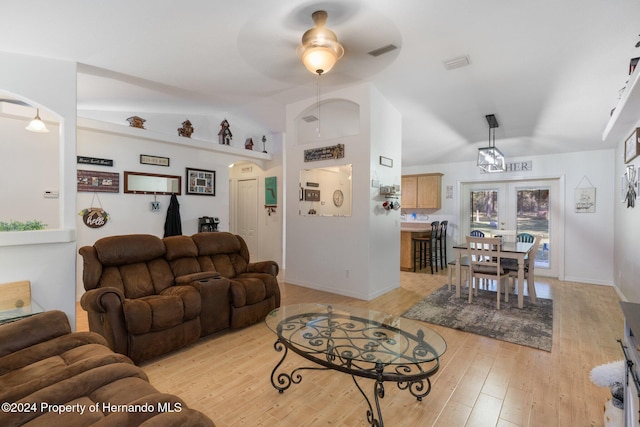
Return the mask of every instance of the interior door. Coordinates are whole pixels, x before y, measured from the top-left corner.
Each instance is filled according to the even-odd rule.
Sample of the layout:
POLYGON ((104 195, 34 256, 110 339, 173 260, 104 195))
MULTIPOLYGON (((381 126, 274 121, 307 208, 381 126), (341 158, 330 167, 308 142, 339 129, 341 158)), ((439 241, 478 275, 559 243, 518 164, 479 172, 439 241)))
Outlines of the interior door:
POLYGON ((256 178, 239 180, 237 186, 237 195, 236 212, 237 224, 236 228, 237 232, 245 241, 249 250, 251 259, 258 259, 257 213, 258 205, 258 187, 256 178))
POLYGON ((560 225, 558 183, 557 179, 530 181, 502 181, 479 183, 463 183, 461 194, 461 205, 462 211, 461 230, 462 236, 468 235, 472 230, 482 231, 487 236, 499 235, 501 230, 513 230, 517 233, 542 234, 543 238, 536 257, 536 273, 544 276, 559 277, 559 229, 560 225))

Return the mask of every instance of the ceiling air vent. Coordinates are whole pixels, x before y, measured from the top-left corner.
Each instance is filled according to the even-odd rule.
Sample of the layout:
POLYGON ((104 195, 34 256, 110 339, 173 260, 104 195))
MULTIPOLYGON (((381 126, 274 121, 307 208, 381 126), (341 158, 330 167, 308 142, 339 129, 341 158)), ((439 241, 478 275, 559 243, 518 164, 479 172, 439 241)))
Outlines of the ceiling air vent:
POLYGON ((470 59, 468 55, 448 60, 443 62, 446 69, 449 70, 459 68, 470 65, 470 59))
POLYGON ((392 44, 390 44, 373 50, 367 53, 372 56, 377 57, 384 54, 394 50, 398 47, 392 44))
POLYGON ((302 121, 303 120, 308 123, 310 123, 318 120, 318 118, 317 117, 313 115, 309 115, 309 116, 302 117, 302 121))

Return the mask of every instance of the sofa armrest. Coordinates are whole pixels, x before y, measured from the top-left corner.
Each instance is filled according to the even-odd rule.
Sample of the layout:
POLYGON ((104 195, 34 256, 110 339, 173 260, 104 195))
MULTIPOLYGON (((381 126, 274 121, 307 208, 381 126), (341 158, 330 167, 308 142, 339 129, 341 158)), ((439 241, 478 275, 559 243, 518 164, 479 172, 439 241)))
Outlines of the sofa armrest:
POLYGON ((274 277, 278 275, 279 271, 279 266, 277 262, 273 261, 260 261, 256 262, 247 264, 247 268, 246 272, 251 273, 265 273, 273 275, 274 277))
POLYGON ((190 284, 193 282, 207 282, 208 279, 220 277, 219 273, 215 271, 208 271, 204 272, 200 272, 179 276, 175 280, 176 284, 180 285, 185 284, 190 284))
POLYGON ((128 355, 128 336, 124 314, 123 305, 125 298, 122 292, 115 288, 108 287, 89 290, 81 296, 81 305, 84 310, 87 311, 90 330, 98 333, 104 337, 112 350, 121 354, 128 355))
POLYGON ((0 326, 0 357, 34 345, 43 342, 71 333, 71 329, 66 315, 63 311, 53 310, 42 313, 14 322, 0 326))

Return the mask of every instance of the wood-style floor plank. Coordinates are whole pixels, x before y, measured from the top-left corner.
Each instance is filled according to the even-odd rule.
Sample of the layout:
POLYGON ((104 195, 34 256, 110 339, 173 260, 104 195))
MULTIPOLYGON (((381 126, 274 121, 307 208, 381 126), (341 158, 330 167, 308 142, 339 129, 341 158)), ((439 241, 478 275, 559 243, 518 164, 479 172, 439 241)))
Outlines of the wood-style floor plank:
MULTIPOLYGON (((610 287, 583 284, 536 277, 537 296, 554 300, 553 348, 550 353, 434 325, 430 326, 445 338, 448 348, 441 361, 440 369, 432 378, 432 392, 420 402, 393 384, 386 384, 381 405, 386 426, 461 426, 532 426, 603 426, 603 404, 610 396, 610 390, 591 384, 588 373, 594 366, 623 358, 616 340, 623 335, 623 318, 615 290, 610 287)), ((280 394, 270 384, 270 373, 282 355, 273 349, 275 335, 262 323, 239 330, 228 331, 204 338, 193 345, 143 364, 152 384, 162 391, 179 395, 189 406, 210 416, 218 427, 254 426, 366 426, 366 403, 348 375, 332 371, 303 371, 301 382, 280 394)), ((447 282, 447 270, 436 274, 401 272, 401 287, 371 301, 364 301, 305 288, 281 282, 283 304, 318 302, 358 306, 399 315, 447 282)), ((299 366, 309 366, 301 357, 290 353, 285 362, 288 371, 299 366)), ((86 315, 79 307, 77 330, 88 330, 86 315)), ((359 380, 370 398, 373 386, 370 380, 359 380)))

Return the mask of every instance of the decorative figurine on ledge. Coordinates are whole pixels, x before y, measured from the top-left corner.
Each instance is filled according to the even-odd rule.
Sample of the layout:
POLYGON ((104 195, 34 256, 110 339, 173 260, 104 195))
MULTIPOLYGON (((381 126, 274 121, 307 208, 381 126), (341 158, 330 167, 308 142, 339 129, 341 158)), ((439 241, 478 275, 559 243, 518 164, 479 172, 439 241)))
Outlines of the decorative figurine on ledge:
POLYGON ((266 145, 266 137, 267 136, 263 135, 261 140, 262 140, 263 145, 263 149, 262 153, 267 153, 265 143, 266 145))
POLYGON ((194 129, 191 122, 188 119, 182 122, 182 127, 177 129, 178 131, 178 135, 184 137, 190 138, 192 133, 194 132, 194 129))
POLYGON ((230 130, 230 126, 229 122, 225 119, 220 123, 221 129, 218 134, 219 140, 219 144, 226 145, 230 145, 230 142, 232 138, 232 134, 230 130))
POLYGON ((127 119, 130 125, 130 127, 140 128, 141 129, 145 129, 144 126, 144 122, 145 124, 146 120, 140 117, 136 116, 132 116, 127 119))
POLYGON ((254 142, 253 144, 252 138, 247 138, 245 141, 245 149, 249 150, 253 150, 254 142))

